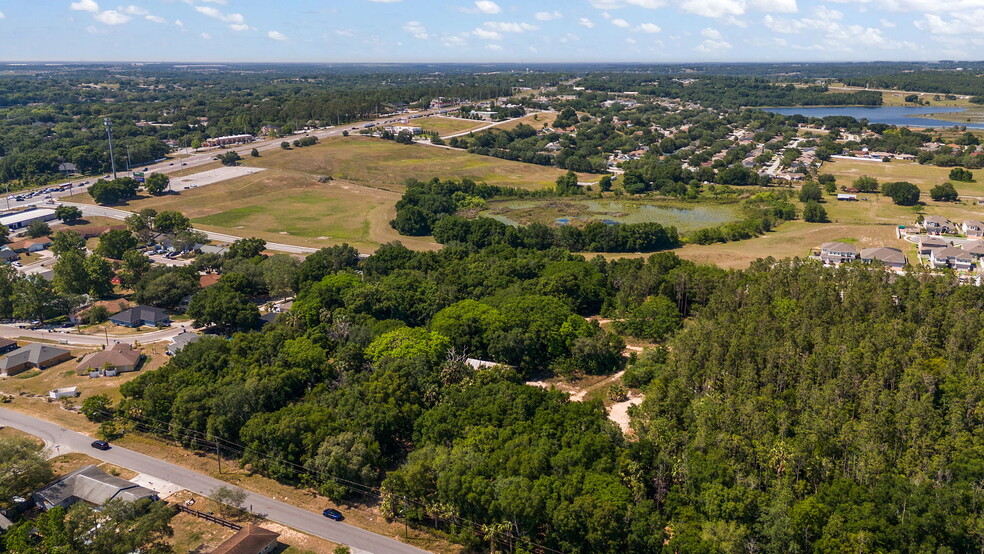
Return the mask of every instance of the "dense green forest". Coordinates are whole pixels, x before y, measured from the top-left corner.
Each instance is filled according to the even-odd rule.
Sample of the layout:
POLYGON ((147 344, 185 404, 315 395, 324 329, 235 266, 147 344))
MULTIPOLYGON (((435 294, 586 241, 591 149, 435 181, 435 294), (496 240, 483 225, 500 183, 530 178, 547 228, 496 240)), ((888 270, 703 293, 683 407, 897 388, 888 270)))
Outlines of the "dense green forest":
POLYGON ((896 89, 906 91, 913 91, 950 94, 962 94, 974 96, 984 96, 984 84, 980 76, 979 71, 920 71, 874 75, 844 79, 845 84, 852 86, 878 88, 896 89))
POLYGON ((979 334, 984 292, 945 276, 912 273, 904 277, 863 266, 827 269, 814 262, 763 260, 744 272, 697 266, 664 252, 643 260, 587 260, 558 249, 540 251, 497 245, 481 250, 458 244, 436 252, 415 252, 390 244, 363 261, 343 246, 320 251, 297 268, 299 293, 293 309, 261 331, 199 341, 184 350, 166 366, 126 384, 115 414, 122 420, 194 447, 214 447, 283 482, 312 486, 337 499, 381 498, 385 513, 438 529, 477 549, 490 547, 573 552, 816 551, 971 551, 982 541, 981 399, 979 334), (632 412, 634 436, 625 439, 597 401, 570 402, 564 394, 522 384, 531 375, 609 374, 629 363, 623 382, 644 392, 646 401, 632 412), (666 337, 666 345, 625 362, 622 340, 583 318, 594 313, 625 321, 622 331, 666 337), (476 369, 462 360, 473 356, 506 365, 476 369))

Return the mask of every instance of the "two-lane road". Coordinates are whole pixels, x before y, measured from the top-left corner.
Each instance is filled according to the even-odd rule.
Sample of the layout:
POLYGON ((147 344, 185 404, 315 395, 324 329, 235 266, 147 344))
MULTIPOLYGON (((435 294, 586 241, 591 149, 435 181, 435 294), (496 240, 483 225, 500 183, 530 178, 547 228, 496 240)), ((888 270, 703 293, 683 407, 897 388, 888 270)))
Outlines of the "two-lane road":
MULTIPOLYGON (((50 445, 59 445, 61 451, 67 449, 85 453, 98 459, 172 483, 195 493, 207 496, 218 487, 231 486, 224 482, 176 465, 116 446, 107 451, 98 451, 90 447, 92 438, 40 419, 7 409, 0 409, 0 425, 9 426, 41 438, 50 445)), ((423 550, 345 523, 331 521, 321 515, 248 491, 244 504, 250 506, 253 512, 261 515, 267 519, 333 542, 350 546, 355 551, 368 552, 376 554, 421 554, 423 550)))

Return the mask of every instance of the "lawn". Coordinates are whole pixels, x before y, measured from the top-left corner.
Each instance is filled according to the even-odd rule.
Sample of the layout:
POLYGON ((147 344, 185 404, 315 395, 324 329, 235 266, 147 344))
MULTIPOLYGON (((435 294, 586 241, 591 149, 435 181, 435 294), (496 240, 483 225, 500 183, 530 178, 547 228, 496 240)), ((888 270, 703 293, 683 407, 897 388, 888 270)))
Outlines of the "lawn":
POLYGON ((488 210, 480 214, 511 224, 527 225, 534 222, 552 225, 558 224, 562 220, 566 220, 566 224, 582 227, 588 223, 609 220, 627 224, 653 222, 675 227, 683 234, 697 229, 716 226, 738 220, 740 216, 737 206, 710 202, 692 203, 666 200, 558 199, 539 200, 501 201, 490 203, 488 210))
POLYGON ((315 247, 324 247, 346 242, 366 252, 374 250, 379 244, 401 239, 409 247, 420 249, 434 249, 437 245, 430 240, 400 237, 388 224, 395 215, 395 205, 401 193, 339 180, 320 183, 312 176, 283 170, 269 170, 159 197, 141 197, 126 204, 123 209, 138 211, 144 208, 180 211, 190 218, 197 228, 240 236, 255 236, 269 241, 315 247))
MULTIPOLYGON (((881 183, 895 181, 907 181, 916 185, 925 193, 935 186, 949 180, 949 173, 952 168, 939 167, 931 165, 923 165, 910 161, 894 160, 887 162, 836 159, 824 163, 820 170, 820 174, 831 174, 837 177, 837 186, 850 186, 855 179, 863 175, 874 177, 881 183)), ((968 183, 951 181, 960 195, 977 196, 984 196, 984 170, 975 170, 975 182, 968 183)))
MULTIPOLYGON (((265 153, 261 158, 248 160, 250 165, 306 173, 312 175, 328 175, 364 185, 402 192, 406 180, 412 178, 427 180, 435 176, 444 179, 468 178, 490 184, 536 189, 551 186, 564 171, 556 168, 522 163, 445 148, 422 145, 403 145, 378 138, 354 137, 326 139, 317 145, 286 151, 282 150, 265 153)), ((580 180, 597 180, 597 176, 581 175, 580 180)))
POLYGON ((455 134, 479 128, 487 124, 487 122, 475 120, 471 120, 456 118, 433 116, 411 120, 410 125, 422 127, 425 133, 435 132, 441 136, 455 134))

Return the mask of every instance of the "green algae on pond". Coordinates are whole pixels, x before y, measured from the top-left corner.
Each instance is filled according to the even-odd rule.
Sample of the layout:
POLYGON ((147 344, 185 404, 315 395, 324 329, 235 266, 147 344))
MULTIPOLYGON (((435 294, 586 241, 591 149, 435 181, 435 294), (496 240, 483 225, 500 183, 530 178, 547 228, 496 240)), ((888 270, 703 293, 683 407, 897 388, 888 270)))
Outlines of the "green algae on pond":
POLYGON ((515 226, 537 222, 549 225, 573 225, 581 227, 593 222, 612 222, 626 224, 655 222, 665 226, 672 226, 685 233, 699 229, 718 226, 741 219, 741 209, 735 204, 728 204, 693 202, 618 200, 592 200, 555 199, 551 200, 509 200, 489 203, 489 208, 479 214, 515 226))

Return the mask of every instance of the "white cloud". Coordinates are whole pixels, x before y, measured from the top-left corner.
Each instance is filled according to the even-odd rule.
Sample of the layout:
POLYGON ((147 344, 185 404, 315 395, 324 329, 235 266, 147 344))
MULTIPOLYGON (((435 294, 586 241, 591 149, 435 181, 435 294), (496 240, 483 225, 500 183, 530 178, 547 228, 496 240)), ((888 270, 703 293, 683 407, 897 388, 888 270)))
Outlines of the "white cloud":
POLYGON ((246 24, 234 24, 236 23, 228 25, 230 29, 238 32, 245 31, 249 30, 253 28, 246 24))
POLYGON ((267 33, 267 37, 271 39, 279 41, 283 41, 287 40, 287 37, 281 33, 275 30, 272 30, 267 33))
POLYGON ((888 28, 895 28, 897 25, 893 22, 886 19, 881 19, 880 22, 883 27, 888 28))
POLYGON ((472 33, 479 39, 488 40, 500 40, 502 37, 501 33, 488 30, 481 27, 474 29, 472 33))
POLYGON ((99 8, 98 4, 93 0, 81 0, 77 2, 72 2, 70 5, 70 9, 77 11, 98 12, 99 8))
POLYGON ((184 25, 182 21, 180 20, 175 20, 174 24, 179 27, 183 27, 184 25))
POLYGON ((474 3, 478 12, 491 15, 497 14, 501 12, 501 8, 498 4, 493 1, 489 0, 478 0, 474 3))
POLYGON ((131 17, 115 10, 106 10, 94 16, 96 20, 107 25, 118 25, 123 24, 131 20, 131 17))
POLYGON ((5 19, 6 17, 4 13, 2 12, 0 12, 0 20, 5 19))
POLYGON ((151 15, 145 15, 145 19, 149 21, 161 24, 166 24, 167 22, 168 21, 164 18, 159 16, 151 15))
POLYGON ((499 51, 503 50, 503 46, 496 44, 488 44, 487 46, 486 44, 486 49, 495 51, 499 51))
POLYGON ((595 27, 595 23, 589 19, 587 18, 581 17, 583 18, 580 18, 578 23, 583 26, 589 28, 593 28, 595 27))
POLYGON ((424 40, 431 38, 431 36, 424 25, 417 21, 410 21, 405 23, 402 27, 403 30, 411 34, 416 38, 424 40))
POLYGON ((442 45, 448 48, 459 48, 465 46, 467 43, 467 38, 470 33, 460 33, 456 34, 452 34, 442 37, 442 45))
POLYGON ((562 18, 562 14, 558 11, 548 12, 544 11, 534 13, 534 18, 539 21, 547 21, 562 18))
POLYGON ((136 16, 146 15, 150 12, 143 8, 134 5, 130 5, 122 9, 123 13, 136 16))
POLYGON ((370 0, 371 2, 380 3, 393 3, 400 2, 403 0, 370 0))
POLYGON ((199 35, 202 39, 208 40, 212 38, 212 35, 208 33, 204 32, 199 35))
POLYGON ((611 20, 612 24, 618 27, 625 28, 629 27, 630 25, 628 22, 623 19, 619 18, 618 18, 611 20))
POLYGON ((356 34, 354 30, 348 29, 337 29, 333 31, 335 35, 343 37, 354 37, 356 34))
POLYGON ((222 13, 216 8, 209 6, 195 6, 195 10, 204 15, 218 19, 222 19, 223 17, 222 13))
POLYGON ((228 3, 227 0, 202 0, 202 2, 209 3, 213 3, 222 5, 226 5, 228 3))
POLYGON ((637 44, 637 41, 634 39, 630 37, 625 39, 625 42, 632 45, 637 44))
POLYGON ((701 32, 701 36, 707 39, 714 40, 720 40, 723 38, 721 34, 717 29, 711 28, 704 28, 701 32))
POLYGON ((597 9, 616 9, 628 6, 635 6, 650 9, 654 9, 662 7, 666 4, 664 0, 589 0, 590 4, 597 9))
POLYGON ((705 40, 695 48, 695 50, 706 53, 730 49, 732 48, 731 44, 725 41, 705 40))
POLYGON ((523 22, 488 22, 482 25, 487 29, 492 31, 518 33, 537 30, 536 26, 523 22))
POLYGON ((797 0, 686 0, 679 6, 683 11, 710 18, 732 18, 743 15, 749 11, 757 11, 773 13, 794 13, 798 11, 797 0))
POLYGON ((647 33, 659 33, 662 29, 658 25, 651 23, 641 23, 637 28, 637 30, 647 33))

